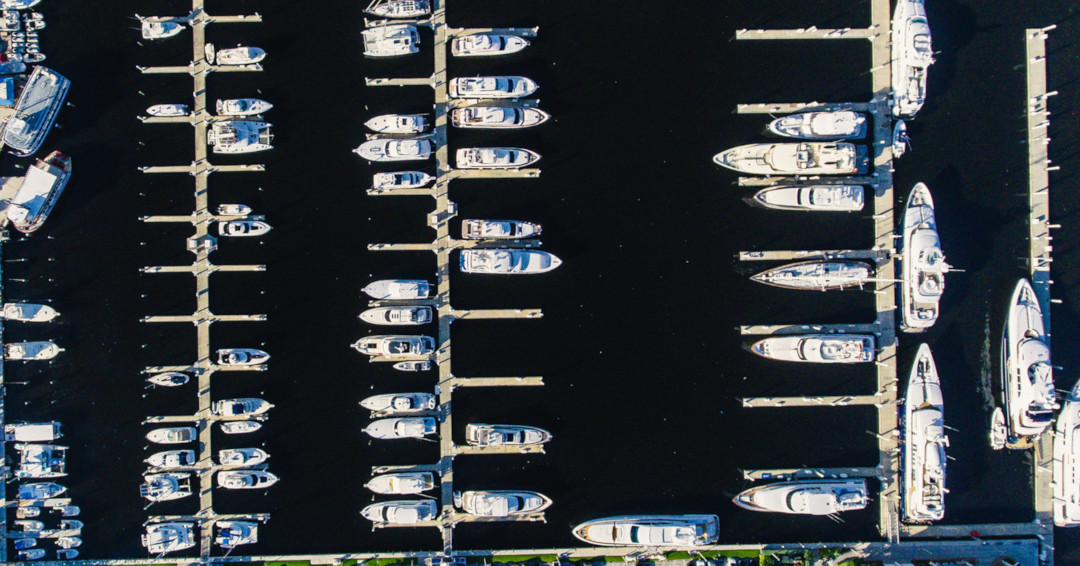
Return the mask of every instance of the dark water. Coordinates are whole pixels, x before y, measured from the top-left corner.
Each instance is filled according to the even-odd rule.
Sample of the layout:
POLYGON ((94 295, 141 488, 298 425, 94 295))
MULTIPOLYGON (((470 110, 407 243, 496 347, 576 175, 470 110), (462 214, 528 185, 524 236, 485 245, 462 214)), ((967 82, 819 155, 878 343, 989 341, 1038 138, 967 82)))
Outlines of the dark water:
MULTIPOLYGON (((743 27, 851 27, 867 25, 868 4, 858 1, 695 2, 680 4, 487 0, 451 3, 452 25, 541 26, 541 34, 527 51, 504 60, 452 61, 451 75, 524 74, 539 81, 541 104, 555 119, 538 129, 503 133, 451 132, 451 145, 521 145, 542 153, 539 180, 455 181, 451 191, 463 217, 518 217, 543 223, 545 247, 566 261, 552 274, 528 278, 453 277, 453 304, 459 308, 542 307, 541 321, 459 322, 453 327, 455 375, 543 375, 546 387, 460 391, 455 397, 455 422, 516 422, 549 428, 557 437, 543 456, 461 457, 455 463, 458 488, 533 488, 555 499, 546 524, 464 525, 454 533, 457 548, 540 547, 573 544, 569 526, 600 515, 644 512, 712 512, 721 515, 723 543, 874 538, 877 507, 845 515, 845 522, 741 512, 728 499, 744 487, 739 468, 875 465, 874 414, 866 408, 743 410, 737 398, 755 395, 864 394, 875 387, 871 369, 798 367, 765 362, 744 352, 734 327, 746 323, 858 322, 872 319, 872 297, 855 292, 806 295, 753 285, 744 277, 754 269, 732 259, 738 250, 869 246, 871 223, 866 216, 802 216, 749 209, 732 175, 711 164, 712 153, 757 139, 765 119, 733 115, 737 102, 868 99, 870 50, 864 42, 733 43, 733 30, 743 27)), ((435 443, 371 443, 359 430, 368 419, 356 403, 369 393, 431 389, 432 375, 405 375, 367 362, 346 346, 363 334, 359 289, 372 278, 434 276, 431 254, 365 251, 368 242, 430 241, 427 198, 374 198, 363 195, 373 170, 348 151, 363 139, 362 122, 375 113, 430 111, 428 89, 364 88, 363 76, 428 76, 431 52, 401 61, 367 61, 360 56, 361 2, 220 1, 209 4, 210 13, 263 13, 263 25, 211 25, 211 41, 260 45, 270 53, 263 73, 210 76, 210 98, 257 96, 272 101, 276 150, 247 157, 214 157, 215 163, 266 162, 268 172, 211 176, 211 203, 246 202, 273 224, 273 233, 258 241, 222 241, 214 263, 266 263, 268 272, 213 275, 211 303, 215 313, 267 313, 269 322, 214 325, 211 347, 264 347, 274 355, 268 373, 216 376, 213 397, 263 396, 277 405, 265 429, 247 437, 215 438, 215 448, 261 444, 272 454, 271 470, 283 479, 267 493, 215 493, 217 512, 271 512, 258 544, 243 550, 256 554, 432 549, 440 545, 435 530, 371 529, 357 511, 372 499, 363 488, 373 465, 433 462, 435 443)), ((157 0, 100 3, 47 1, 41 7, 50 25, 41 36, 49 65, 74 80, 70 101, 47 145, 73 155, 76 175, 43 231, 5 246, 5 277, 5 299, 52 299, 63 315, 59 325, 7 327, 9 340, 53 338, 67 350, 52 365, 8 364, 8 398, 9 420, 61 419, 66 424, 71 494, 84 511, 86 558, 137 556, 144 513, 137 489, 146 454, 144 416, 194 412, 194 389, 144 392, 141 367, 188 363, 196 356, 192 326, 140 324, 146 314, 190 314, 196 304, 190 275, 142 275, 139 266, 191 263, 183 244, 191 227, 142 224, 138 216, 191 212, 193 182, 189 177, 140 175, 136 166, 191 162, 191 131, 184 126, 142 125, 134 117, 152 103, 189 102, 190 76, 140 76, 134 65, 186 64, 190 57, 190 34, 141 48, 130 14, 172 14, 176 4, 157 0)), ((1053 102, 1054 219, 1065 225, 1055 241, 1055 354, 1062 389, 1076 381, 1077 355, 1066 338, 1080 329, 1080 249, 1076 219, 1080 139, 1076 132, 1079 18, 1070 2, 930 1, 927 7, 940 54, 929 79, 930 101, 910 127, 915 149, 897 168, 898 199, 920 179, 932 186, 949 263, 967 271, 950 277, 942 318, 928 335, 943 377, 951 440, 947 523, 1032 520, 1029 455, 988 450, 981 376, 990 371, 986 351, 1013 281, 1024 269, 1026 176, 1024 138, 1023 28, 1060 23, 1050 42, 1050 88, 1062 92, 1053 102)), ((194 513, 194 499, 155 505, 158 514, 194 513)), ((1064 564, 1075 545, 1064 532, 1057 545, 1064 564)), ((902 338, 904 366, 920 341, 902 338)))

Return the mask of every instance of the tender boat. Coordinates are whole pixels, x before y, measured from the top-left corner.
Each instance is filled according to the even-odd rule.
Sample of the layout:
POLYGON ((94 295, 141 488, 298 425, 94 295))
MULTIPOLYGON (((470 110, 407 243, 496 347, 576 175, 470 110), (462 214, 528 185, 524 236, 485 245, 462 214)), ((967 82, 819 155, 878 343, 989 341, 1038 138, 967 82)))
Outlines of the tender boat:
POLYGON ((233 366, 249 366, 263 364, 269 360, 270 355, 264 351, 255 349, 243 348, 234 348, 232 349, 221 349, 217 350, 218 360, 218 365, 233 366))
POLYGON ((174 21, 151 21, 143 19, 141 23, 141 30, 142 38, 148 40, 155 40, 168 38, 177 35, 183 30, 183 26, 179 23, 174 21))
POLYGON ((431 11, 431 6, 428 0, 373 0, 369 6, 363 12, 376 16, 393 19, 416 18, 429 14, 431 11))
POLYGON ((424 299, 429 297, 431 286, 426 280, 412 280, 392 279, 373 281, 361 290, 369 296, 378 300, 407 300, 424 299))
POLYGON ((61 423, 55 421, 44 423, 12 423, 4 425, 4 437, 6 441, 35 442, 49 442, 58 439, 63 436, 61 423))
POLYGON ((455 155, 455 166, 460 169, 517 169, 536 163, 541 157, 538 153, 523 148, 501 147, 477 147, 458 149, 455 155))
POLYGON ((940 520, 944 517, 945 472, 946 464, 945 448, 949 445, 944 431, 943 402, 939 378, 929 347, 925 343, 919 347, 910 375, 903 407, 902 430, 901 481, 902 520, 913 523, 925 523, 940 520))
POLYGON ((360 319, 367 323, 375 325, 421 325, 430 323, 432 319, 432 308, 427 306, 397 306, 393 307, 379 307, 366 310, 359 315, 360 319))
POLYGON ((908 136, 906 124, 904 120, 897 120, 893 130, 892 145, 893 159, 897 159, 907 152, 910 145, 910 140, 908 136))
POLYGON ((810 186, 777 186, 760 190, 753 197, 753 202, 767 208, 783 210, 808 211, 835 211, 850 212, 861 211, 864 206, 864 190, 862 186, 854 185, 812 185, 810 186))
POLYGON ((552 505, 552 500, 541 493, 530 491, 495 490, 491 491, 467 491, 454 493, 454 504, 466 513, 477 516, 496 517, 503 517, 527 515, 540 513, 552 505))
POLYGON ((760 143, 744 145, 729 149, 714 156, 715 163, 738 172, 753 175, 849 175, 866 173, 868 165, 868 152, 866 147, 845 142, 780 142, 776 143, 760 143))
POLYGON ((822 291, 857 286, 861 287, 871 280, 874 270, 870 265, 860 261, 832 260, 813 260, 788 264, 764 271, 751 277, 751 280, 768 285, 790 289, 822 291))
POLYGON ((267 53, 262 49, 257 47, 241 46, 236 46, 238 47, 218 50, 216 54, 216 61, 218 65, 245 65, 258 63, 265 59, 267 53))
POLYGON ((489 129, 529 128, 544 123, 550 118, 550 114, 535 108, 524 108, 493 106, 472 106, 453 109, 450 114, 451 123, 456 127, 463 128, 489 129))
POLYGON ((893 115, 899 117, 912 117, 922 108, 926 95, 927 70, 929 66, 934 63, 931 34, 922 0, 898 0, 894 12, 892 22, 892 67, 893 115))
POLYGON ((995 450, 1000 450, 1005 447, 1008 436, 1008 431, 1004 412, 1001 407, 995 407, 991 416, 991 420, 989 437, 991 448, 995 450))
POLYGON ((352 151, 367 160, 375 162, 412 161, 429 159, 433 150, 433 145, 430 140, 402 139, 378 139, 365 142, 352 151))
POLYGON ((686 547, 712 544, 717 540, 719 518, 715 515, 630 515, 596 519, 579 525, 573 529, 574 536, 587 543, 601 546, 686 547))
POLYGON ((37 560, 43 558, 46 554, 44 549, 40 548, 33 548, 26 550, 19 550, 17 553, 17 559, 24 561, 37 560))
POLYGON ((402 171, 404 172, 374 173, 373 180, 372 192, 386 192, 401 189, 410 189, 421 188, 429 184, 434 181, 435 177, 429 174, 417 171, 402 171))
POLYGON ((374 117, 365 122, 365 126, 375 132, 389 134, 413 134, 420 133, 426 130, 428 126, 428 120, 424 115, 418 114, 387 114, 374 117))
POLYGON ((191 473, 163 473, 161 474, 151 474, 144 477, 144 482, 140 487, 140 495, 147 500, 154 502, 168 501, 183 498, 193 494, 190 483, 191 473))
POLYGON ((430 417, 394 417, 373 420, 363 431, 373 438, 380 439, 421 438, 437 433, 437 425, 435 419, 430 417))
POLYGON ((160 470, 192 467, 197 464, 197 458, 194 450, 172 450, 155 453, 143 461, 151 467, 160 470))
POLYGON ((25 361, 34 360, 49 360, 54 358, 63 350, 52 341, 32 341, 30 342, 21 342, 9 343, 4 345, 4 357, 8 360, 21 360, 25 361))
POLYGON ((434 410, 437 405, 437 399, 435 395, 428 393, 398 393, 394 394, 385 394, 377 395, 366 398, 360 402, 361 406, 373 412, 390 415, 417 413, 434 410))
POLYGON ((164 372, 150 375, 147 379, 148 383, 154 386, 171 387, 181 386, 187 383, 190 379, 189 374, 178 372, 164 372))
POLYGON ((4 320, 25 322, 45 322, 50 321, 60 315, 53 307, 48 305, 31 303, 15 302, 3 304, 2 311, 2 316, 4 320))
POLYGON ((66 476, 66 454, 69 447, 47 444, 37 444, 17 443, 13 446, 19 454, 19 464, 14 473, 16 478, 53 478, 66 476))
POLYGON ((410 372, 427 371, 431 369, 432 365, 431 361, 426 360, 422 361, 406 361, 394 363, 392 367, 396 370, 410 372))
POLYGON ((214 525, 218 528, 218 533, 214 540, 215 544, 225 549, 231 549, 243 545, 256 543, 258 538, 258 523, 251 521, 216 521, 214 525))
POLYGON ((768 131, 776 135, 785 137, 808 140, 833 140, 856 139, 865 137, 867 130, 867 117, 862 113, 850 111, 814 111, 787 115, 773 120, 768 126, 768 131))
POLYGON ((751 347, 752 352, 763 357, 783 361, 821 363, 854 363, 873 362, 875 357, 875 337, 871 335, 842 334, 776 335, 756 342, 751 347))
POLYGON ((424 356, 431 355, 435 350, 435 339, 429 336, 407 335, 376 335, 363 338, 353 344, 353 348, 363 354, 371 356, 383 356, 391 358, 397 357, 424 356))
POLYGON ((428 498, 422 500, 404 500, 380 502, 369 505, 360 512, 363 517, 375 523, 408 525, 435 520, 438 514, 437 504, 428 498))
POLYGON ((738 494, 732 501, 737 505, 747 510, 812 515, 832 515, 840 512, 865 509, 869 501, 866 479, 837 479, 835 480, 818 480, 790 481, 753 487, 738 494))
POLYGON ((231 121, 213 122, 207 132, 207 143, 212 146, 215 153, 251 153, 273 149, 272 143, 273 137, 270 124, 264 122, 235 120, 231 121))
POLYGON ((419 52, 420 37, 417 28, 410 24, 381 26, 367 29, 362 32, 365 56, 377 58, 401 56, 419 52))
POLYGON ((174 117, 185 116, 189 114, 189 106, 182 104, 159 104, 148 107, 146 113, 151 116, 162 117, 174 117))
POLYGON ((530 222, 515 220, 493 220, 467 219, 462 221, 462 238, 468 240, 484 240, 488 239, 505 240, 528 238, 540 235, 541 227, 537 224, 530 222))
POLYGON ((261 470, 231 470, 218 472, 216 478, 217 486, 227 489, 258 489, 267 488, 278 482, 279 478, 274 474, 261 470))
POLYGON ((907 332, 922 332, 933 326, 939 315, 939 303, 945 287, 945 275, 950 269, 942 251, 936 225, 933 200, 925 184, 919 182, 909 195, 902 220, 901 267, 902 278, 901 295, 901 329, 907 332))
POLYGON ((79 551, 74 549, 56 549, 56 555, 59 560, 68 560, 76 558, 79 556, 79 551))
POLYGON ((262 427, 262 423, 255 421, 233 421, 229 422, 224 422, 220 423, 220 430, 226 434, 244 434, 256 431, 262 427))
POLYGON ((269 458, 269 454, 263 450, 258 448, 240 448, 238 449, 224 449, 218 451, 218 460, 220 465, 225 466, 252 466, 260 464, 264 462, 269 458))
POLYGON ((274 405, 260 398, 235 398, 216 401, 211 405, 211 414, 218 416, 246 416, 263 414, 270 410, 274 405))
POLYGON ((245 216, 251 214, 252 208, 249 206, 241 204, 222 204, 217 206, 217 214, 220 216, 245 216))
POLYGON ((530 445, 544 444, 552 439, 551 432, 535 427, 520 425, 499 425, 475 423, 466 425, 466 441, 471 446, 530 445))
POLYGON ((1052 476, 1054 525, 1061 527, 1072 527, 1080 525, 1080 381, 1078 381, 1066 397, 1063 407, 1057 419, 1054 441, 1052 476))
POLYGON ((53 482, 37 482, 35 483, 24 483, 18 486, 18 499, 25 501, 34 501, 50 499, 54 498, 68 491, 66 487, 53 482))
POLYGON ((1042 310, 1034 291, 1027 279, 1020 279, 1012 295, 1002 336, 1001 382, 1010 440, 1039 437, 1047 428, 1053 419, 1053 412, 1059 408, 1056 398, 1049 347, 1047 343, 1042 310))
POLYGON ((463 273, 492 274, 536 274, 545 273, 555 269, 561 265, 561 259, 550 253, 537 250, 515 249, 468 249, 461 252, 460 263, 460 268, 463 273))
POLYGON ((416 473, 389 473, 375 476, 364 486, 376 494, 391 494, 396 495, 419 494, 434 488, 434 475, 430 472, 420 472, 416 473))
POLYGON ((519 52, 529 45, 528 41, 521 37, 512 35, 490 34, 483 33, 454 38, 451 42, 451 52, 453 56, 467 57, 474 56, 485 56, 506 55, 519 52))
POLYGON ((151 430, 145 437, 151 442, 159 444, 179 444, 193 441, 198 436, 195 427, 169 427, 151 430))
POLYGON ((194 523, 173 522, 153 523, 146 525, 146 531, 141 537, 142 545, 153 555, 160 555, 176 551, 184 550, 195 546, 194 533, 194 523))
POLYGON ((531 95, 537 90, 538 86, 532 79, 520 76, 494 76, 490 77, 468 77, 451 79, 449 86, 449 97, 465 99, 515 99, 531 95))
POLYGON ((240 99, 220 99, 216 101, 216 110, 218 115, 237 116, 249 116, 261 114, 268 111, 273 108, 273 104, 261 99, 249 98, 242 98, 240 99))
POLYGON ((263 221, 249 220, 218 221, 218 228, 220 236, 231 237, 251 237, 262 236, 271 230, 271 226, 267 223, 263 221))

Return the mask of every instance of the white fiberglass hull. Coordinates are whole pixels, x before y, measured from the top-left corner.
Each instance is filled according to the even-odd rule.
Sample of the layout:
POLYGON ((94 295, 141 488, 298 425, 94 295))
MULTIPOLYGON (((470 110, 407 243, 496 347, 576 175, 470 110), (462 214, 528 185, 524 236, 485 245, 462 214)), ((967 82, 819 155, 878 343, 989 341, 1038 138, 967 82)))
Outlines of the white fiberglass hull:
POLYGON ((865 174, 868 168, 868 152, 866 147, 845 142, 780 142, 749 144, 735 147, 724 151, 714 156, 714 162, 724 167, 744 174, 769 176, 778 175, 846 175, 865 174))
POLYGON ((707 545, 715 542, 718 537, 718 517, 714 515, 628 515, 592 520, 577 526, 572 531, 575 537, 587 543, 602 546, 682 547, 707 545))
POLYGON ((839 479, 837 480, 807 480, 791 481, 757 486, 742 492, 732 500, 735 504, 745 509, 757 511, 821 516, 865 508, 869 501, 866 479, 839 479))
POLYGON ((843 212, 852 212, 861 211, 864 206, 864 190, 862 186, 852 185, 817 185, 815 186, 782 186, 763 189, 755 194, 753 199, 756 204, 770 209, 801 211, 843 212))
POLYGON ((903 409, 902 430, 901 493, 902 517, 905 522, 924 523, 941 520, 944 516, 945 506, 945 448, 949 444, 944 432, 943 401, 938 374, 929 348, 924 344, 919 349, 908 380, 903 409))
POLYGON ((871 335, 839 334, 812 334, 810 335, 795 335, 773 336, 754 343, 751 347, 752 352, 763 357, 781 361, 819 363, 860 363, 873 362, 875 355, 875 337, 871 335))
POLYGON ((1053 509, 1055 526, 1070 527, 1080 526, 1080 381, 1078 381, 1066 398, 1064 405, 1057 419, 1054 441, 1053 480, 1053 509))
POLYGON ((1007 426, 1011 439, 1038 437, 1049 427, 1057 405, 1049 347, 1047 343, 1042 310, 1034 291, 1027 279, 1020 279, 1011 298, 1002 338, 1002 348, 1001 379, 1007 426))
POLYGON ((944 288, 944 277, 949 267, 945 263, 936 226, 933 201, 927 186, 919 182, 909 195, 902 220, 901 265, 902 282, 901 287, 901 328, 906 332, 923 332, 934 325, 939 315, 939 304, 944 288))

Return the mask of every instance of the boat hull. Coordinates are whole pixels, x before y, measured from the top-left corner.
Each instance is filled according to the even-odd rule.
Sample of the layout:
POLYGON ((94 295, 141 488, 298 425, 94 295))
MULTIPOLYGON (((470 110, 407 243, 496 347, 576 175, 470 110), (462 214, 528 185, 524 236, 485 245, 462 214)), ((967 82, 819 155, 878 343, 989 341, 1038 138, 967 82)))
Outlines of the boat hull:
POLYGON ((781 361, 819 363, 865 363, 874 361, 875 353, 874 346, 876 338, 872 335, 838 334, 812 334, 808 335, 796 335, 774 336, 755 342, 751 347, 752 352, 762 357, 781 361))
POLYGON ((860 212, 864 206, 864 187, 854 185, 819 185, 817 186, 790 186, 770 187, 757 192, 753 197, 753 203, 766 208, 781 210, 835 212, 860 212))
POLYGON ((718 517, 714 515, 630 515, 604 518, 586 522, 575 527, 572 531, 575 537, 587 543, 602 546, 646 546, 650 547, 701 546, 714 543, 718 537, 718 517), (630 540, 631 527, 647 527, 646 532, 658 538, 651 540, 630 540))

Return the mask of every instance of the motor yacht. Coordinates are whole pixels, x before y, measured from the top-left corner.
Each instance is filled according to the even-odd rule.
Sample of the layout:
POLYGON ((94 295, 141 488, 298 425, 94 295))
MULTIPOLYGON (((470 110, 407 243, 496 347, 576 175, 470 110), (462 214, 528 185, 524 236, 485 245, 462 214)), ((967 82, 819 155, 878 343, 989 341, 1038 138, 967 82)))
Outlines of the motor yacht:
POLYGON ((843 175, 866 174, 868 167, 868 152, 866 147, 845 142, 779 142, 748 144, 729 149, 714 156, 714 162, 722 166, 744 174, 769 176, 776 175, 843 175))
POLYGON ((430 140, 422 139, 375 139, 363 143, 353 151, 368 161, 379 162, 407 161, 426 160, 430 158, 434 147, 430 140))
POLYGON ((155 429, 147 433, 146 438, 151 442, 159 444, 179 444, 193 441, 198 436, 195 427, 168 427, 155 429))
POLYGON ((535 514, 541 513, 552 504, 552 500, 541 493, 530 491, 495 490, 491 491, 467 491, 454 493, 454 504, 464 512, 472 515, 490 517, 505 517, 535 514))
POLYGON ((541 156, 537 153, 527 149, 507 147, 475 147, 458 149, 455 155, 455 166, 459 169, 517 169, 531 165, 540 160, 541 156))
POLYGON ((249 98, 243 98, 239 99, 218 99, 215 105, 217 114, 228 116, 249 116, 258 115, 268 111, 273 108, 273 104, 261 99, 249 98))
POLYGON ((450 118, 452 125, 459 128, 494 129, 529 128, 543 123, 550 119, 550 114, 539 109, 533 108, 523 108, 504 106, 470 106, 462 108, 456 108, 451 111, 450 118))
POLYGON ((861 287, 870 281, 874 272, 873 268, 866 263, 859 261, 835 260, 812 260, 788 264, 764 271, 751 277, 751 280, 768 285, 790 289, 823 291, 833 289, 839 289, 856 286, 861 287))
POLYGON ((37 517, 41 515, 41 508, 34 506, 25 506, 21 507, 17 507, 15 511, 15 515, 17 519, 24 519, 37 517))
POLYGON ((26 538, 24 539, 14 539, 13 541, 15 550, 23 550, 35 547, 37 546, 37 539, 31 538, 26 538))
POLYGON ((1026 279, 1021 279, 1017 284, 1010 301, 1002 336, 1001 384, 1010 440, 1039 437, 1049 426, 1058 407, 1049 349, 1046 339, 1042 309, 1032 287, 1026 279))
POLYGON ((52 482, 36 482, 34 483, 25 483, 18 485, 18 492, 17 499, 24 501, 36 501, 50 499, 54 498, 66 492, 67 488, 59 484, 52 482))
POLYGON ((426 412, 434 410, 437 405, 437 399, 434 394, 426 393, 394 393, 377 395, 366 398, 360 402, 361 406, 373 412, 388 415, 397 415, 426 412))
POLYGON ((217 208, 217 214, 220 216, 246 216, 252 213, 252 208, 249 206, 241 204, 220 204, 217 208))
POLYGON ((61 549, 68 549, 77 547, 81 546, 82 542, 81 538, 72 536, 64 536, 56 538, 56 546, 61 549))
POLYGON ((544 444, 552 439, 551 432, 535 427, 520 425, 508 425, 475 423, 467 425, 465 433, 467 443, 472 446, 531 445, 544 444))
POLYGON ((162 555, 168 553, 187 549, 195 546, 194 531, 194 523, 176 522, 168 522, 164 523, 153 523, 146 525, 146 531, 141 537, 142 545, 153 555, 162 555))
POLYGON ((180 372, 165 372, 150 375, 146 381, 153 386, 172 387, 181 386, 187 383, 191 378, 188 374, 180 372))
POLYGON ((80 516, 81 510, 78 506, 64 505, 52 507, 53 512, 61 513, 60 514, 61 517, 71 517, 80 516))
MULTIPOLYGON (((33 70, 19 93, 18 98, 13 109, 8 110, 0 139, 10 152, 17 157, 27 157, 37 152, 53 129, 58 113, 63 106, 72 82, 51 69, 38 65, 33 70)), ((23 63, 33 63, 42 61, 45 57, 39 53, 31 53, 28 45, 26 54, 22 56, 23 63)))
POLYGON ((463 273, 492 274, 537 274, 549 272, 560 266, 562 262, 558 257, 550 253, 537 250, 521 249, 468 249, 461 252, 460 261, 460 268, 463 273))
POLYGON ((52 307, 48 305, 31 303, 17 302, 12 302, 3 304, 0 314, 4 320, 24 322, 48 322, 59 316, 59 313, 52 307))
POLYGON ((190 483, 191 473, 161 473, 159 474, 149 474, 144 477, 144 482, 140 487, 140 496, 152 502, 168 501, 183 498, 193 494, 190 483))
POLYGON ((408 473, 389 473, 375 476, 364 486, 376 494, 400 495, 419 494, 435 488, 434 475, 430 472, 410 472, 408 473))
POLYGON ((390 279, 373 281, 361 290, 369 296, 378 300, 409 300, 424 299, 429 297, 431 286, 427 281, 419 280, 390 279))
POLYGON ((530 222, 515 220, 500 220, 466 219, 462 223, 462 238, 468 240, 485 240, 489 239, 500 240, 510 240, 534 237, 542 234, 540 225, 530 222))
POLYGON ((807 140, 818 140, 823 141, 865 138, 867 130, 867 117, 862 113, 851 111, 815 111, 787 115, 773 120, 768 126, 768 131, 778 136, 807 140))
POLYGON ((438 514, 438 509, 436 503, 428 498, 420 500, 403 500, 379 502, 367 506, 361 511, 361 515, 374 523, 405 525, 411 525, 435 520, 438 514))
POLYGON ((925 184, 919 182, 909 195, 902 219, 901 266, 902 281, 901 292, 901 329, 906 332, 922 332, 933 326, 939 315, 939 305, 945 286, 945 275, 950 269, 942 251, 936 225, 933 200, 925 184))
POLYGON ((56 555, 57 559, 62 560, 71 560, 77 558, 79 555, 79 551, 75 549, 56 549, 56 555))
POLYGON ((794 514, 817 515, 832 515, 840 512, 864 509, 869 501, 866 479, 836 479, 834 480, 808 480, 790 481, 758 486, 739 493, 733 500, 736 505, 748 510, 794 514))
POLYGON ((1059 527, 1072 527, 1080 525, 1080 381, 1078 381, 1066 397, 1056 423, 1056 432, 1053 437, 1054 442, 1052 472, 1053 503, 1054 524, 1059 527))
POLYGON ((14 448, 19 454, 19 464, 14 473, 16 478, 53 478, 66 476, 66 454, 69 447, 47 444, 15 443, 14 448))
POLYGON ((270 410, 274 405, 260 398, 235 398, 233 399, 226 399, 213 402, 211 406, 211 413, 216 416, 246 416, 263 414, 270 410))
POLYGON ((59 529, 61 531, 74 531, 79 532, 84 526, 83 522, 78 520, 70 519, 60 520, 59 529))
POLYGON ((429 184, 435 180, 435 177, 429 174, 417 171, 402 171, 404 172, 375 173, 373 177, 373 184, 371 192, 375 193, 386 192, 402 189, 412 189, 421 188, 429 184))
POLYGON ((902 418, 901 489, 902 519, 911 523, 925 523, 941 520, 944 516, 945 474, 946 462, 945 449, 948 445, 943 416, 943 401, 939 378, 929 347, 924 343, 918 350, 910 375, 904 401, 902 418))
POLYGON ((925 102, 928 67, 934 63, 931 32, 928 24, 923 0, 897 0, 892 21, 892 71, 893 115, 899 117, 913 117, 921 108, 925 102))
POLYGON ((406 361, 394 363, 392 368, 399 371, 411 372, 426 371, 430 370, 433 366, 430 360, 425 360, 421 361, 406 361))
POLYGON ((44 522, 37 520, 17 520, 12 523, 13 530, 17 532, 32 533, 38 533, 44 529, 44 522))
POLYGON ((258 523, 251 521, 227 521, 219 520, 214 523, 218 530, 214 542, 223 549, 231 549, 243 545, 256 543, 258 540, 258 523))
POLYGON ((406 335, 374 335, 359 339, 352 347, 363 354, 371 356, 381 356, 391 358, 397 357, 428 356, 435 352, 435 338, 428 336, 406 335))
POLYGON ((520 76, 493 76, 489 77, 468 77, 451 79, 449 86, 449 97, 464 99, 515 99, 531 95, 537 90, 538 86, 532 79, 520 76))
POLYGON ((363 12, 385 18, 397 19, 416 18, 429 14, 431 11, 431 6, 429 0, 373 0, 363 12))
POLYGON ((864 187, 856 185, 812 185, 808 186, 778 186, 759 190, 753 197, 753 202, 766 208, 797 211, 850 212, 862 211, 864 204, 864 187))
POLYGON ((8 360, 19 360, 23 361, 38 360, 49 360, 55 358, 63 349, 50 341, 33 341, 29 342, 17 342, 4 344, 4 357, 8 360))
POLYGON ((245 348, 233 348, 231 349, 221 349, 217 350, 218 360, 218 365, 229 366, 252 366, 266 363, 269 359, 270 355, 264 351, 255 349, 245 348))
POLYGON ((249 220, 218 221, 218 228, 220 236, 229 237, 255 237, 264 235, 271 230, 271 226, 267 223, 263 221, 249 220))
POLYGON ((435 419, 430 417, 395 417, 391 418, 376 419, 362 430, 373 438, 380 439, 421 438, 437 433, 437 425, 435 419))
POLYGON ((242 46, 238 46, 234 48, 223 49, 216 51, 216 63, 219 65, 247 65, 259 63, 264 60, 267 54, 263 49, 256 47, 242 46))
POLYGON ((415 134, 423 132, 428 128, 428 120, 424 115, 418 114, 387 114, 374 117, 365 122, 365 126, 369 129, 376 132, 386 134, 415 134))
POLYGON ((423 325, 432 322, 432 308, 427 306, 396 306, 394 307, 379 307, 366 310, 359 315, 360 319, 367 323, 375 325, 423 325))
POLYGON ((248 420, 250 421, 233 421, 220 423, 220 430, 225 434, 244 434, 256 431, 262 427, 262 423, 248 420))
POLYGON ((627 515, 592 520, 575 527, 572 531, 575 537, 587 543, 602 546, 682 547, 701 546, 711 544, 717 540, 719 518, 715 515, 627 515))
POLYGON ((783 335, 766 338, 752 344, 751 351, 759 356, 776 360, 796 362, 825 363, 854 363, 873 362, 875 358, 875 337, 871 335, 847 334, 807 334, 805 335, 783 335))
POLYGON ((152 21, 144 19, 141 23, 141 34, 143 39, 148 40, 157 40, 172 37, 178 34, 183 30, 183 26, 179 23, 174 21, 152 21))
POLYGON ((218 461, 221 466, 253 466, 264 463, 269 457, 269 454, 263 450, 258 448, 240 448, 236 449, 224 449, 218 451, 218 461))
POLYGON ((273 137, 270 124, 263 122, 240 120, 213 122, 207 132, 207 143, 212 146, 215 153, 229 154, 250 153, 273 149, 272 143, 273 137))
POLYGON ((451 42, 451 52, 453 56, 465 57, 505 55, 516 53, 528 46, 529 42, 522 37, 511 35, 481 33, 459 37, 455 37, 451 42))
POLYGON ((192 467, 197 464, 197 458, 194 450, 171 450, 155 453, 143 461, 151 467, 158 470, 163 470, 192 467))
POLYGON ((418 46, 421 40, 416 26, 408 24, 394 25, 380 26, 367 29, 362 32, 365 56, 376 58, 395 57, 419 52, 418 46))
POLYGON ((187 116, 189 113, 189 106, 182 104, 158 104, 147 108, 146 113, 151 116, 158 117, 174 117, 187 116))
POLYGON ((280 480, 276 475, 266 471, 260 470, 230 470, 217 472, 216 483, 218 487, 232 490, 241 489, 257 489, 268 488, 276 483, 280 480))

